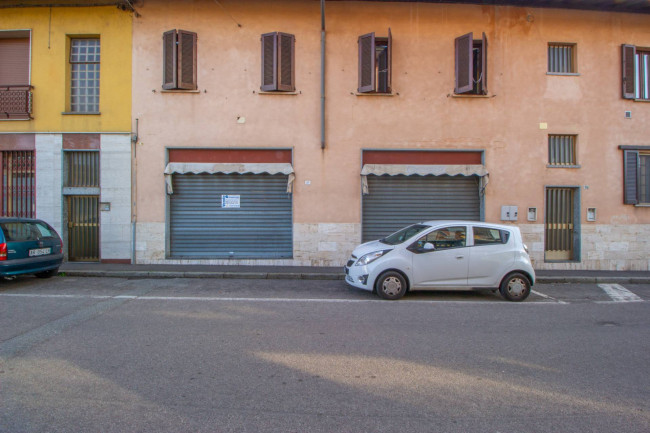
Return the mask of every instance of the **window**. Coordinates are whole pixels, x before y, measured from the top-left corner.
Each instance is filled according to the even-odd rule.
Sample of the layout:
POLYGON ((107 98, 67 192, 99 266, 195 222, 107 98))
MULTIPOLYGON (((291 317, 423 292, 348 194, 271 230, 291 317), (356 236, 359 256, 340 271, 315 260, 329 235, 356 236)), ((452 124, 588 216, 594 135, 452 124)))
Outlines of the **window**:
POLYGON ((29 73, 30 67, 30 31, 0 31, 0 112, 5 119, 30 119, 32 96, 29 73))
POLYGON ((548 43, 548 68, 547 72, 553 74, 573 74, 577 73, 577 66, 576 55, 577 51, 576 44, 564 43, 548 43))
POLYGON ((487 39, 484 32, 481 40, 473 40, 473 33, 469 33, 455 39, 455 86, 454 93, 461 94, 485 95, 488 93, 487 84, 487 39))
POLYGON ((474 227, 473 230, 474 241, 474 245, 483 245, 504 244, 508 242, 509 237, 510 233, 506 231, 492 228, 478 227, 474 227))
POLYGON ((557 166, 561 167, 572 166, 577 166, 576 149, 576 135, 548 135, 548 164, 555 167, 557 166))
POLYGON ((392 45, 392 36, 390 28, 388 30, 388 37, 375 37, 375 32, 363 35, 358 38, 359 61, 358 88, 358 93, 392 93, 391 83, 392 45))
POLYGON ((163 89, 168 90, 197 90, 197 34, 192 32, 181 30, 171 30, 163 33, 163 89))
POLYGON ((281 91, 290 92, 295 91, 295 35, 278 32, 264 34, 261 36, 262 62, 262 80, 261 91, 281 91))
POLYGON ((432 244, 436 250, 462 247, 466 247, 466 227, 462 226, 457 227, 448 227, 436 230, 424 236, 416 241, 414 245, 408 249, 417 252, 421 252, 430 251, 423 246, 428 243, 432 244))
POLYGON ((70 62, 71 70, 70 93, 71 100, 70 111, 74 113, 95 113, 99 112, 99 95, 100 65, 100 39, 72 39, 70 47, 70 62))
POLYGON ((98 151, 64 151, 65 159, 65 163, 64 186, 73 188, 77 187, 84 188, 100 187, 99 177, 100 179, 100 155, 98 151))
POLYGON ((622 76, 623 98, 628 99, 650 99, 650 48, 642 48, 631 45, 622 45, 622 76))
POLYGON ((26 217, 33 218, 35 214, 35 160, 33 151, 2 151, 0 154, 0 164, 2 168, 1 182, 2 202, 2 210, 1 215, 4 217, 26 217))
POLYGON ((628 150, 624 150, 624 204, 650 204, 650 146, 642 146, 644 147, 635 148, 628 150))

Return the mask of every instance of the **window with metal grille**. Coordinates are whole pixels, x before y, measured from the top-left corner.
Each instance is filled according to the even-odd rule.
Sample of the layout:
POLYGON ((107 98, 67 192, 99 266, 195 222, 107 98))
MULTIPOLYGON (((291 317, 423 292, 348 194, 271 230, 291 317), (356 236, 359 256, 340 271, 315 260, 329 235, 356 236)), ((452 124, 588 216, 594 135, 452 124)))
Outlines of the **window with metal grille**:
POLYGON ((577 48, 576 44, 570 43, 548 43, 548 73, 567 74, 577 73, 577 64, 576 60, 577 48))
POLYGON ((70 111, 76 113, 99 113, 100 67, 100 39, 71 39, 69 60, 71 69, 70 94, 71 100, 70 107, 70 111))
POLYGON ((576 143, 577 135, 548 135, 548 162, 549 166, 561 166, 559 167, 573 166, 577 166, 576 143))
POLYGON ((35 217, 35 160, 33 151, 1 151, 0 155, 2 170, 1 188, 2 194, 2 216, 7 217, 26 217, 31 218, 35 217))
POLYGON ((67 151, 65 154, 65 171, 64 186, 76 188, 96 188, 100 186, 100 164, 99 152, 95 151, 67 151))

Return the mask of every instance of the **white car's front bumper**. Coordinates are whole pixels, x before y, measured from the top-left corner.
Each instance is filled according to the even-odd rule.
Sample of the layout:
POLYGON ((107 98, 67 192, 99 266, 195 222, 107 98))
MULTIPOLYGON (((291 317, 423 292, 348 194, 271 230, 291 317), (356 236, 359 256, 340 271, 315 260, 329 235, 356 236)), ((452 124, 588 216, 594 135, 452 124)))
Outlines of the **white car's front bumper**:
POLYGON ((369 271, 367 266, 357 266, 353 264, 350 267, 346 266, 344 268, 346 275, 345 279, 346 283, 354 287, 369 291, 372 291, 372 281, 368 282, 369 271))

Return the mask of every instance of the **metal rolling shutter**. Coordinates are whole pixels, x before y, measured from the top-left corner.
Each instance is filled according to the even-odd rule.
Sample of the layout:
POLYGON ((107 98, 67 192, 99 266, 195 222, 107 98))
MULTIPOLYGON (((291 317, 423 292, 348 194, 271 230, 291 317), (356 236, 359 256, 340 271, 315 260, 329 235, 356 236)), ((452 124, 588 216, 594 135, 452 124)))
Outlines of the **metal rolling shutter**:
POLYGON ((382 238, 410 224, 430 220, 451 219, 480 220, 480 202, 477 176, 408 176, 404 175, 380 176, 368 175, 369 194, 363 196, 363 225, 362 234, 363 242, 382 238))
POLYGON ((173 193, 170 197, 170 257, 175 258, 226 258, 275 259, 292 257, 292 198, 287 192, 287 176, 280 174, 222 174, 173 174, 173 193), (240 195, 240 208, 221 208, 221 195, 240 195))

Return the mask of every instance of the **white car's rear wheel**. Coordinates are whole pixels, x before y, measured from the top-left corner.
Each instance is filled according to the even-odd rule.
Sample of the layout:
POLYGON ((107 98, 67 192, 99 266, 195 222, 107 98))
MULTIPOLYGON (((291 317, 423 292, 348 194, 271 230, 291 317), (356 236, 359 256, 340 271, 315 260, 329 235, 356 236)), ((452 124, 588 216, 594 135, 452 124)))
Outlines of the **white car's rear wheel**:
POLYGON ((530 282, 526 276, 520 273, 514 273, 507 276, 501 283, 500 290, 501 295, 506 299, 510 301, 519 302, 524 300, 529 296, 531 289, 530 282))

